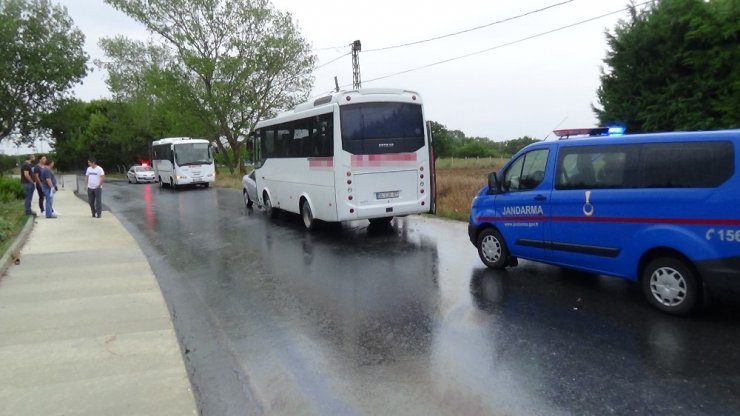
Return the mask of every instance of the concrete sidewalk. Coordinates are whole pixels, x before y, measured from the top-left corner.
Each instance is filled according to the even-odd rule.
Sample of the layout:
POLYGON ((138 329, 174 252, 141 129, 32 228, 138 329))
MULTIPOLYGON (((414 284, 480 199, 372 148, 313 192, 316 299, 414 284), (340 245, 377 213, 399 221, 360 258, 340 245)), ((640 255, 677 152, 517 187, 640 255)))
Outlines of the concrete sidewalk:
POLYGON ((20 265, 11 265, 0 281, 0 415, 192 415, 197 413, 191 387, 169 313, 157 282, 144 255, 134 240, 110 212, 104 211, 101 219, 92 219, 89 206, 73 194, 75 176, 64 177, 67 188, 55 194, 54 207, 61 215, 58 219, 37 218, 33 229, 20 254, 20 265))

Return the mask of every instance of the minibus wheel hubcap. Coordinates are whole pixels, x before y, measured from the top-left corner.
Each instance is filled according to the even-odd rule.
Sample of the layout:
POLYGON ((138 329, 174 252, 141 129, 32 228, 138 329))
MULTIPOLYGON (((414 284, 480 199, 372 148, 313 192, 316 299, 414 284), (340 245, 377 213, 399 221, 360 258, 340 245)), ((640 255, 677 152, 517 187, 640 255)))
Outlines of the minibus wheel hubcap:
POLYGON ((500 242, 492 236, 486 236, 482 243, 482 251, 487 260, 491 262, 496 262, 500 258, 502 250, 500 242))
POLYGON ((662 267, 655 270, 650 277, 650 284, 651 290, 655 298, 662 304, 666 306, 675 306, 683 302, 686 296, 687 285, 685 280, 681 273, 670 267, 662 267))

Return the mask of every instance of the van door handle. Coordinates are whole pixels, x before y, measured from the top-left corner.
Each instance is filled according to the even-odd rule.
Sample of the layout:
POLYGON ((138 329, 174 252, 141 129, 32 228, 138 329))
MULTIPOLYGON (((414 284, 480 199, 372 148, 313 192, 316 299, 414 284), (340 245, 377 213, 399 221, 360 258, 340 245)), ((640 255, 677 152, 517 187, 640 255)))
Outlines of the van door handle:
POLYGON ((540 195, 536 195, 534 198, 535 201, 545 201, 546 199, 547 198, 543 195, 539 194, 540 195))

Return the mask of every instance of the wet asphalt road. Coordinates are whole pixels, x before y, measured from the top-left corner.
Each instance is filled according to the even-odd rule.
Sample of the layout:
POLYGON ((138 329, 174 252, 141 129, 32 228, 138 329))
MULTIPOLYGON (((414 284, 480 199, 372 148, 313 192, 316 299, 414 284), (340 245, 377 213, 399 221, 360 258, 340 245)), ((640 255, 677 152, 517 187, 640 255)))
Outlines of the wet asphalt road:
POLYGON ((132 233, 147 254, 171 310, 201 412, 205 415, 278 414, 362 415, 377 414, 531 415, 590 414, 740 415, 740 307, 736 301, 722 303, 691 318, 675 318, 649 308, 635 284, 612 278, 595 276, 524 261, 517 268, 499 272, 485 269, 467 238, 466 224, 416 217, 396 219, 391 227, 372 229, 366 221, 325 227, 314 233, 304 232, 299 216, 285 215, 271 221, 259 209, 247 210, 238 190, 193 188, 175 192, 152 185, 135 185, 110 181, 105 189, 104 202, 132 233))

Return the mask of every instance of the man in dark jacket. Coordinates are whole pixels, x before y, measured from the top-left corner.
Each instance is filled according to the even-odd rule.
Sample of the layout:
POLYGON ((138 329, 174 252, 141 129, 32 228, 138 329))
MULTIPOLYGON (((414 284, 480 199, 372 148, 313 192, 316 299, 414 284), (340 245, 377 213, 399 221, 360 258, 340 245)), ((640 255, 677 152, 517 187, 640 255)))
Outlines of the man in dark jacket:
POLYGON ((26 215, 37 215, 36 212, 31 209, 33 195, 36 189, 35 184, 35 179, 33 175, 33 166, 32 164, 35 159, 33 154, 27 155, 24 163, 22 164, 20 172, 21 176, 21 184, 24 190, 25 194, 24 206, 26 215))
POLYGON ((42 182, 40 176, 42 170, 45 166, 47 161, 47 157, 42 155, 34 166, 33 171, 33 176, 35 180, 35 184, 38 195, 38 203, 40 210, 41 215, 45 214, 44 213, 44 203, 45 197, 44 193, 42 189, 42 182))

